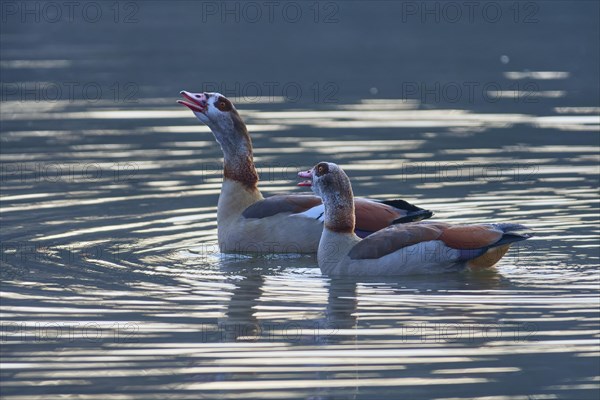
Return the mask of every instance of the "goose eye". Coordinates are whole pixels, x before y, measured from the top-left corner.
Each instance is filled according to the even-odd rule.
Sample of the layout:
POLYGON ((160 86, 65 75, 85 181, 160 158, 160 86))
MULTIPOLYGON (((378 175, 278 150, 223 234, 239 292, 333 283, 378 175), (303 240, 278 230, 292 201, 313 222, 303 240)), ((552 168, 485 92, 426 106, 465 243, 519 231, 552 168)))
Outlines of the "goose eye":
POLYGON ((216 106, 220 111, 227 112, 225 111, 230 111, 232 108, 231 104, 226 99, 222 98, 221 98, 216 102, 216 106))
POLYGON ((318 165, 317 166, 317 174, 318 176, 322 176, 324 174, 328 173, 328 166, 326 163, 322 163, 318 165))

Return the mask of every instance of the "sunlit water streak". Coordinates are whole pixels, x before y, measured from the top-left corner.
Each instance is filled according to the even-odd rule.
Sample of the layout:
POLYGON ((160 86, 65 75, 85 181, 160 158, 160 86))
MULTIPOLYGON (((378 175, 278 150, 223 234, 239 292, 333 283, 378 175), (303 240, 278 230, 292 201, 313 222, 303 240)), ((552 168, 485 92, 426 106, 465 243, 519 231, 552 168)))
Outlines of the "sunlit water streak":
POLYGON ((91 400, 122 392, 125 399, 199 398, 386 398, 401 388, 413 398, 454 398, 477 397, 511 399, 569 397, 589 398, 598 388, 599 322, 598 185, 597 116, 538 117, 533 115, 481 114, 456 110, 419 110, 416 102, 367 102, 330 107, 325 110, 274 110, 263 112, 239 106, 252 131, 263 192, 294 191, 294 174, 321 159, 341 163, 353 180, 355 193, 385 199, 399 196, 436 212, 436 218, 457 222, 519 221, 534 228, 538 236, 513 248, 496 269, 487 272, 365 281, 335 280, 322 276, 312 256, 280 255, 257 257, 220 254, 216 245, 216 203, 220 186, 220 151, 205 127, 196 125, 191 115, 164 100, 152 102, 152 109, 88 110, 77 104, 57 104, 29 119, 17 104, 2 113, 3 133, 2 253, 3 393, 12 398, 46 398, 50 394, 80 394, 91 400), (80 118, 120 119, 125 129, 91 129, 80 118), (71 131, 54 122, 71 119, 78 123, 71 131), (20 123, 25 117, 31 122, 25 130, 20 123))

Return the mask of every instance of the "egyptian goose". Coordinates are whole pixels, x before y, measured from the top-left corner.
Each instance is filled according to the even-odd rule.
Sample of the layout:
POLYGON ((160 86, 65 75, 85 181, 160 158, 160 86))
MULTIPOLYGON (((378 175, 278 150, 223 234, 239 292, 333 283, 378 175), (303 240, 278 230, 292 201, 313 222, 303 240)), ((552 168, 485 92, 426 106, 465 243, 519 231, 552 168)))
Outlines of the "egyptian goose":
MULTIPOLYGON (((194 93, 183 91, 181 93, 185 100, 178 100, 179 103, 189 108, 199 120, 210 128, 224 155, 224 179, 218 202, 217 217, 219 248, 223 252, 276 253, 316 253, 322 231, 324 209, 320 197, 308 194, 298 194, 276 195, 265 199, 257 187, 258 176, 253 159, 253 148, 246 126, 231 102, 219 93, 194 93)), ((431 217, 432 212, 417 207, 402 200, 395 200, 382 202, 364 199, 356 199, 357 233, 362 237, 392 224, 416 221, 431 217)))
POLYGON ((323 233, 319 245, 317 257, 319 266, 323 273, 332 276, 385 276, 430 273, 441 273, 458 270, 469 267, 474 269, 492 267, 508 250, 511 243, 529 238, 531 234, 525 226, 510 223, 498 224, 454 225, 438 222, 418 222, 391 226, 376 232, 364 239, 359 238, 354 232, 355 222, 353 193, 349 178, 341 168, 333 163, 321 162, 308 171, 300 172, 298 176, 309 179, 299 184, 305 186, 311 185, 314 192, 322 198, 325 207, 323 233))

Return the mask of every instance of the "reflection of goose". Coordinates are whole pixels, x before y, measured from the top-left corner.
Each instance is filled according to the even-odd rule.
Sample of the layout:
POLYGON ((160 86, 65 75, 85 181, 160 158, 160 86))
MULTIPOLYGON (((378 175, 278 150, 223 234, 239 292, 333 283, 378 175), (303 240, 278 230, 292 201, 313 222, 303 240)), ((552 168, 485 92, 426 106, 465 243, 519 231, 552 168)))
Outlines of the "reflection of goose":
MULTIPOLYGON (((258 175, 254 164, 252 144, 245 125, 232 103, 219 93, 193 93, 182 91, 182 95, 187 99, 177 101, 193 111, 197 118, 211 129, 224 154, 224 180, 218 204, 217 218, 218 222, 218 238, 220 249, 225 252, 310 253, 316 252, 322 231, 322 215, 324 210, 319 197, 311 195, 290 194, 274 196, 264 199, 257 187, 258 175)), ((414 206, 402 200, 381 202, 364 199, 356 199, 356 233, 362 237, 395 223, 417 221, 432 216, 431 212, 414 206)))
POLYGON ((335 164, 324 162, 318 164, 309 171, 298 173, 301 177, 311 179, 301 184, 312 186, 315 193, 322 197, 325 207, 325 218, 324 229, 318 249, 318 262, 322 271, 331 275, 398 275, 414 273, 441 273, 462 268, 466 266, 473 268, 484 268, 493 266, 508 250, 511 243, 532 237, 524 226, 511 224, 452 225, 444 223, 423 222, 391 226, 375 233, 362 241, 354 232, 353 194, 349 179, 343 170, 335 164))
POLYGON ((349 336, 343 335, 338 335, 338 331, 346 331, 356 329, 357 301, 357 282, 339 279, 332 279, 329 283, 326 313, 325 330, 324 341, 331 343, 344 340, 356 340, 356 335, 349 336))
POLYGON ((223 338, 227 341, 236 341, 240 336, 247 340, 255 340, 261 336, 262 332, 262 328, 254 314, 254 308, 259 302, 262 287, 264 283, 264 276, 250 273, 242 280, 238 283, 228 304, 228 308, 225 321, 219 327, 223 338))

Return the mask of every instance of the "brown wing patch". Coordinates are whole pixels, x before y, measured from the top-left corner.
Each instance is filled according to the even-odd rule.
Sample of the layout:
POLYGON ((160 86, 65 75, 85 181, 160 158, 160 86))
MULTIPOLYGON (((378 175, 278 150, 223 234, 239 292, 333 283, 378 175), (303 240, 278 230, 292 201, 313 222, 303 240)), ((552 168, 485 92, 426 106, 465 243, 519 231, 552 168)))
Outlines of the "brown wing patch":
POLYGON ((372 232, 378 231, 389 226, 394 220, 405 215, 403 212, 391 206, 385 204, 367 200, 366 199, 356 198, 355 201, 356 229, 372 232))
POLYGON ((276 215, 282 213, 300 213, 321 204, 321 200, 318 196, 308 195, 275 195, 255 203, 248 207, 242 214, 244 218, 264 218, 276 215))
POLYGON ((444 224, 426 224, 418 223, 410 224, 396 225, 374 233, 363 240, 353 247, 349 254, 350 259, 377 259, 403 248, 419 243, 438 239, 441 235, 444 224))
POLYGON ((493 244, 502 238, 503 232, 489 225, 461 225, 450 227, 444 230, 440 238, 447 246, 457 249, 475 249, 485 247, 493 244))

